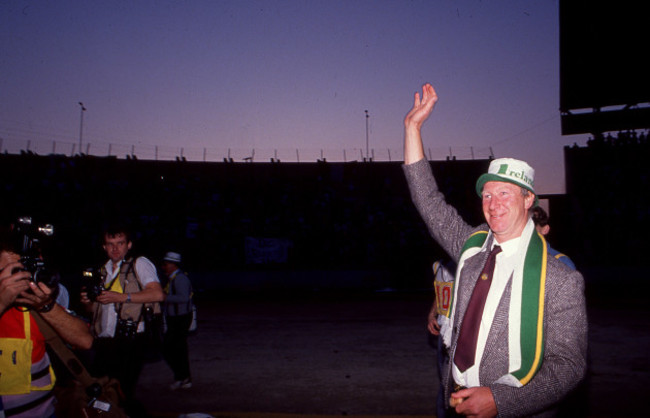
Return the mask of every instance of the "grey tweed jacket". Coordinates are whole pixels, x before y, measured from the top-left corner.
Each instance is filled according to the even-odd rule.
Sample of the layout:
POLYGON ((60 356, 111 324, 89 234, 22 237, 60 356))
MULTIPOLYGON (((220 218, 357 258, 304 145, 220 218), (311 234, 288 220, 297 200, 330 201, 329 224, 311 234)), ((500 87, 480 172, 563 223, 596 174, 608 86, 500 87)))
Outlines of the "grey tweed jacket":
MULTIPOLYGON (((519 388, 495 383, 497 379, 508 372, 508 316, 512 276, 499 304, 486 344, 479 372, 481 386, 490 387, 500 416, 553 416, 561 400, 582 380, 586 372, 587 340, 587 321, 583 277, 579 272, 570 269, 553 257, 548 257, 547 268, 544 319, 545 347, 542 365, 530 382, 519 388)), ((415 163, 403 166, 413 201, 433 237, 457 263, 463 244, 472 233, 481 230, 488 230, 487 223, 475 228, 467 225, 454 208, 446 203, 443 195, 439 192, 428 161, 424 159, 415 163)), ((487 251, 482 251, 466 260, 461 275, 456 302, 456 319, 453 327, 449 359, 454 359, 458 335, 472 290, 487 258, 487 251)), ((449 362, 442 372, 446 403, 448 402, 453 384, 449 362)))

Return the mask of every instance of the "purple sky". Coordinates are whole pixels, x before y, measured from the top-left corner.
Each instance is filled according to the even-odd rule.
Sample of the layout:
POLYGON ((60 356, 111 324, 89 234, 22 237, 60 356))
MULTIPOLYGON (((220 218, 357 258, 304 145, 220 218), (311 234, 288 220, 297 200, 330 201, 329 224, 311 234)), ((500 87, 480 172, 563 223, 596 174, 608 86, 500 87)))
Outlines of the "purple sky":
POLYGON ((187 155, 194 151, 269 149, 294 156, 297 148, 304 155, 323 149, 328 153, 365 152, 366 132, 365 109, 369 111, 369 143, 377 158, 402 159, 403 117, 412 104, 412 95, 425 81, 434 84, 441 99, 424 131, 425 144, 434 160, 448 155, 450 147, 459 158, 488 157, 490 146, 497 157, 509 156, 528 160, 537 170, 537 190, 542 193, 564 192, 563 145, 584 144, 588 136, 562 136, 560 132, 558 2, 526 0, 490 1, 334 1, 250 1, 246 0, 138 1, 33 1, 4 0, 0 2, 0 134, 5 148, 56 142, 60 149, 79 142, 81 100, 85 104, 83 139, 96 150, 123 149, 160 147, 175 155, 181 146, 187 155))

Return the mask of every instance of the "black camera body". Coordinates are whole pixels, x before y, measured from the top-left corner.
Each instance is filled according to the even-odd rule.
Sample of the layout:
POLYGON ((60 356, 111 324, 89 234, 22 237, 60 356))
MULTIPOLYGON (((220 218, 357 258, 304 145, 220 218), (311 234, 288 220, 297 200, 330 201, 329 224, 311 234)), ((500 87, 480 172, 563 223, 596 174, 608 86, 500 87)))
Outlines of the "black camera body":
POLYGON ((138 326, 138 322, 131 319, 118 319, 115 330, 115 338, 119 338, 128 340, 132 340, 136 338, 138 326))
POLYGON ((47 269, 45 263, 42 259, 32 256, 21 256, 20 262, 23 266, 23 270, 31 273, 31 280, 36 283, 42 282, 48 286, 46 287, 53 289, 57 288, 59 281, 59 275, 47 269))
POLYGON ((104 291, 104 280, 105 278, 102 274, 100 269, 87 268, 83 273, 83 282, 82 287, 86 293, 89 300, 93 302, 96 301, 97 297, 104 291))
POLYGON ((49 224, 39 225, 34 224, 31 217, 22 217, 17 219, 12 232, 16 241, 16 248, 20 250, 20 261, 23 266, 22 270, 27 271, 31 273, 31 280, 36 283, 42 282, 50 289, 58 289, 58 285, 60 278, 58 274, 48 268, 45 262, 42 258, 41 250, 42 250, 41 244, 44 237, 50 237, 54 234, 54 230, 53 226, 49 224))

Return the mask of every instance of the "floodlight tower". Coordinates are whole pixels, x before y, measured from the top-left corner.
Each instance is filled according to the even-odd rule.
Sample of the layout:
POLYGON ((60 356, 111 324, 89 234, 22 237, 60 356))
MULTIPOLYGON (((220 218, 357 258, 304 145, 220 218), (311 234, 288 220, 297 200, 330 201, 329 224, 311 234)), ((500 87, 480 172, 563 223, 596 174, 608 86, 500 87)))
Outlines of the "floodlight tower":
POLYGON ((369 152, 369 115, 368 110, 365 110, 366 126, 366 160, 369 161, 370 161, 369 152))
POLYGON ((79 153, 82 154, 82 148, 83 128, 83 119, 84 113, 86 110, 82 102, 79 102, 80 108, 80 121, 79 142, 79 153))

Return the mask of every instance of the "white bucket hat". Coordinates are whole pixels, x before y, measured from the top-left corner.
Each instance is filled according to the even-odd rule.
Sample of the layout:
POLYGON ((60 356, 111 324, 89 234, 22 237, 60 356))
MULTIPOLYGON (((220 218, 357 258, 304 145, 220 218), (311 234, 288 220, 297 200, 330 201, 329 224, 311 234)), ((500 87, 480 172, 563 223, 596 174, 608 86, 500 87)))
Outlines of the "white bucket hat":
POLYGON ((173 252, 167 252, 164 257, 163 260, 177 264, 181 262, 181 256, 179 253, 173 252))
POLYGON ((535 194, 534 187, 534 169, 524 161, 518 160, 511 158, 500 158, 492 161, 489 166, 487 173, 481 175, 478 179, 476 185, 476 192, 480 197, 485 183, 491 181, 508 182, 522 187, 535 194))

